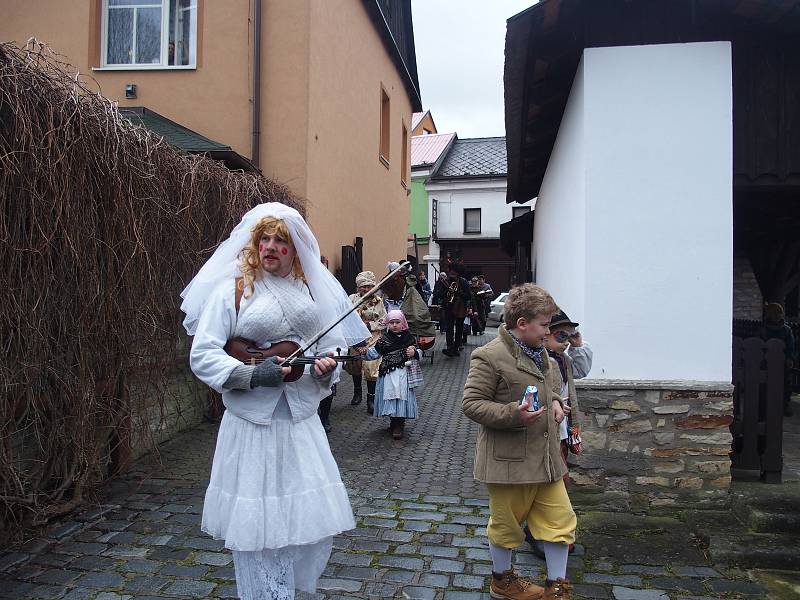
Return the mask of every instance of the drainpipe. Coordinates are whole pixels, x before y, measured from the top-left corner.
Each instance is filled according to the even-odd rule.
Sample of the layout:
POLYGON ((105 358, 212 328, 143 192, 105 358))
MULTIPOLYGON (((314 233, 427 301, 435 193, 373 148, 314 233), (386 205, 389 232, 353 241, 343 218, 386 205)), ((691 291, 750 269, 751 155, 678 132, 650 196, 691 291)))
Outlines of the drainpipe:
POLYGON ((254 10, 253 79, 252 129, 251 156, 251 160, 254 165, 260 169, 260 123, 261 99, 261 35, 262 5, 261 0, 254 0, 254 10))

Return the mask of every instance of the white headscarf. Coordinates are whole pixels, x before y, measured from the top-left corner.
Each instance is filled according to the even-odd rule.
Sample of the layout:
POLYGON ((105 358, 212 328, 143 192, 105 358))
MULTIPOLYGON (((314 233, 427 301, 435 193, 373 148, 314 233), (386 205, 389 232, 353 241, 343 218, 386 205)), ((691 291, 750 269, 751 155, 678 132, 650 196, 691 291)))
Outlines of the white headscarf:
MULTIPOLYGON (((287 226, 293 244, 297 252, 311 294, 317 307, 321 323, 327 327, 353 306, 346 293, 335 278, 321 262, 320 251, 317 240, 301 215, 293 208, 277 202, 271 202, 258 205, 246 213, 227 239, 219 245, 197 274, 181 293, 182 300, 181 309, 186 315, 183 324, 189 335, 194 335, 207 298, 220 283, 241 276, 240 261, 241 252, 249 242, 254 228, 262 218, 271 217, 282 220, 287 226)), ((331 341, 331 345, 350 346, 372 337, 357 313, 353 312, 324 338, 331 341), (346 341, 343 345, 338 341, 342 338, 346 341)))

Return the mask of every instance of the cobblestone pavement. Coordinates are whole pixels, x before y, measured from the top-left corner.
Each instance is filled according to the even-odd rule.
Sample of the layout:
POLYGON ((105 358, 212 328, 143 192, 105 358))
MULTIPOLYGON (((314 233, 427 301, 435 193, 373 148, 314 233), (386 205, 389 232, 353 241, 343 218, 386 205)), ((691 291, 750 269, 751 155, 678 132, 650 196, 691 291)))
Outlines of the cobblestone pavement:
MULTIPOLYGON (((473 481, 471 473, 476 427, 460 414, 460 400, 470 347, 457 359, 446 359, 437 349, 432 363, 424 361, 425 386, 420 396, 420 419, 408 424, 406 440, 393 441, 385 430, 388 423, 366 415, 365 403, 351 408, 352 383, 345 374, 333 409, 331 442, 358 518, 358 528, 339 536, 316 598, 400 598, 442 600, 488 600, 487 585, 491 568, 484 528, 488 514, 485 490, 473 481)), ((152 460, 139 462, 129 474, 108 484, 103 503, 54 526, 47 535, 0 555, 0 597, 81 599, 236 598, 236 591, 231 554, 199 530, 202 501, 213 452, 216 426, 204 425, 161 447, 162 466, 152 460)), ((569 562, 569 575, 575 584, 576 597, 630 599, 689 599, 767 597, 763 589, 743 573, 710 566, 678 520, 617 515, 605 519, 596 513, 580 513, 579 544, 569 562)), ((524 548, 514 554, 517 571, 539 578, 544 576, 544 563, 524 548)), ((492 338, 490 329, 485 336, 469 338, 473 345, 492 338)))

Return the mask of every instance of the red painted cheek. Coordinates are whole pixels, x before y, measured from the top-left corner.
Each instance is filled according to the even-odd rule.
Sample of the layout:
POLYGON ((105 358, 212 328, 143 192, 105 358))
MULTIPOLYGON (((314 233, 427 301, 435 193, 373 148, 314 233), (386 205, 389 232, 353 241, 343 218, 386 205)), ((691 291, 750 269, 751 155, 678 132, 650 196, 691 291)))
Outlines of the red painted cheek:
POLYGON ((259 252, 263 254, 264 253, 266 248, 266 244, 262 242, 260 242, 259 245, 259 252))
POLYGON ((284 247, 282 248, 281 249, 281 254, 286 255, 288 254, 288 248, 284 247))

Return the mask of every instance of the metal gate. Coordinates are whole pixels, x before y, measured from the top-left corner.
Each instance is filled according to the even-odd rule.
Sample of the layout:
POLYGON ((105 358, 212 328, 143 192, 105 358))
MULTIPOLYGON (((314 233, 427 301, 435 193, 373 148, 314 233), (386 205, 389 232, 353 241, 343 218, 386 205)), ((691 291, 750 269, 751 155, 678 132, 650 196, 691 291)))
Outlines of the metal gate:
POLYGON ((355 278, 363 269, 363 238, 356 236, 354 246, 342 246, 341 265, 340 269, 336 271, 336 276, 342 286, 348 294, 356 293, 355 278))
POLYGON ((733 438, 731 476, 737 479, 752 480, 762 480, 769 483, 780 483, 782 475, 783 399, 785 379, 784 341, 773 339, 766 341, 756 337, 747 338, 733 337, 734 419, 730 427, 733 438))

